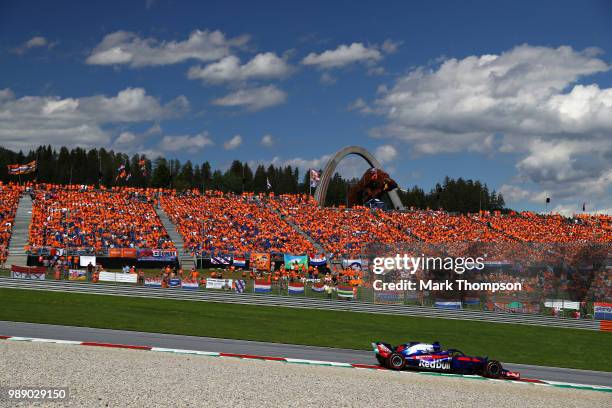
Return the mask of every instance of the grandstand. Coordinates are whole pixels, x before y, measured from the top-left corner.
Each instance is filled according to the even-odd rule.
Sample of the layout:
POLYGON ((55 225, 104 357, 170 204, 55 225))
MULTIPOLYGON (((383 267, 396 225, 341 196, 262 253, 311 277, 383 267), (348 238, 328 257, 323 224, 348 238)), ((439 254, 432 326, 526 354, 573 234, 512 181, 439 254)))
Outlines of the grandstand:
MULTIPOLYGON (((95 189, 90 186, 66 186, 38 184, 30 187, 34 203, 27 250, 34 251, 43 248, 90 248, 95 251, 112 248, 144 248, 171 249, 175 247, 154 208, 157 203, 179 231, 187 250, 193 253, 206 252, 243 254, 258 251, 279 253, 310 254, 316 251, 312 242, 324 249, 328 256, 337 258, 362 254, 369 243, 389 244, 419 242, 436 243, 478 242, 500 243, 517 242, 549 243, 612 242, 612 217, 607 215, 581 215, 570 219, 557 214, 541 215, 528 212, 505 214, 484 212, 464 215, 431 210, 401 211, 386 211, 361 207, 318 207, 311 195, 287 194, 279 196, 247 193, 240 195, 215 191, 178 193, 168 190, 131 188, 95 189), (302 230, 310 240, 301 235, 302 230)), ((24 191, 23 187, 10 184, 2 186, 4 193, 0 199, 2 226, 0 233, 0 247, 5 251, 19 197, 24 191)))
POLYGON ((151 191, 134 189, 100 190, 96 191, 86 186, 70 186, 38 185, 33 187, 34 205, 29 237, 30 249, 51 248, 60 249, 91 248, 95 250, 114 248, 149 248, 172 249, 174 245, 154 210, 152 204, 151 191))
MULTIPOLYGON (((598 215, 567 218, 557 215, 539 215, 527 212, 506 214, 485 212, 463 215, 431 210, 391 211, 361 207, 319 207, 312 196, 297 194, 235 194, 212 191, 201 193, 197 190, 178 193, 174 190, 129 188, 97 189, 86 185, 70 186, 31 184, 27 189, 13 184, 2 186, 3 192, 0 202, 0 260, 6 260, 6 249, 19 198, 26 190, 33 198, 32 221, 29 227, 29 244, 25 249, 30 255, 29 264, 40 264, 40 256, 98 255, 105 264, 142 265, 140 251, 149 255, 152 250, 174 250, 175 261, 190 267, 176 249, 187 251, 191 260, 217 257, 250 259, 252 253, 268 253, 280 264, 284 254, 317 256, 324 255, 333 274, 338 274, 338 282, 361 284, 362 278, 337 267, 345 260, 370 257, 375 245, 393 253, 439 251, 454 257, 477 251, 496 255, 489 261, 518 262, 527 265, 519 276, 501 267, 490 273, 472 277, 477 282, 521 282, 526 289, 519 299, 523 305, 521 310, 539 309, 543 297, 569 292, 569 282, 581 288, 572 295, 606 300, 612 298, 612 270, 609 266, 609 248, 600 246, 612 243, 612 216, 598 215), (584 275, 590 277, 588 282, 579 282, 578 278, 552 272, 551 266, 562 262, 578 265, 586 258, 599 260, 597 269, 584 275), (123 248, 132 250, 130 258, 122 258, 123 248), (118 257, 112 263, 108 257, 118 257)), ((286 276, 290 278, 316 278, 313 268, 286 276)), ((507 307, 493 300, 489 300, 490 308, 507 307)), ((286 275, 275 271, 275 279, 286 275)), ((419 273, 418 278, 432 278, 419 273)))
POLYGON ((259 197, 250 194, 242 195, 227 194, 209 191, 203 194, 165 195, 161 196, 161 204, 163 209, 177 226, 187 247, 194 252, 206 251, 244 254, 248 252, 309 253, 314 251, 312 244, 263 204, 259 197))

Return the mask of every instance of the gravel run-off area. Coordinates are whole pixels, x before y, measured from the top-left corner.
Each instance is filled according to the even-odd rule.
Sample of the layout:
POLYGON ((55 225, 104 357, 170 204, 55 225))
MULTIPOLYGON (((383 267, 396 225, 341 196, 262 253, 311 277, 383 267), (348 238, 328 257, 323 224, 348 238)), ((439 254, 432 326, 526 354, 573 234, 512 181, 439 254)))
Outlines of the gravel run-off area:
MULTIPOLYGON (((37 405, 42 406, 148 407, 157 406, 200 407, 350 407, 470 407, 475 406, 514 407, 612 407, 612 394, 601 392, 557 388, 528 384, 520 384, 458 378, 425 376, 413 373, 332 367, 310 366, 278 362, 177 354, 44 343, 33 343, 0 341, 0 387, 21 386, 70 387, 70 400, 37 405)), ((6 400, 0 402, 0 406, 15 406, 6 400)), ((33 405, 25 402, 22 406, 33 405)))

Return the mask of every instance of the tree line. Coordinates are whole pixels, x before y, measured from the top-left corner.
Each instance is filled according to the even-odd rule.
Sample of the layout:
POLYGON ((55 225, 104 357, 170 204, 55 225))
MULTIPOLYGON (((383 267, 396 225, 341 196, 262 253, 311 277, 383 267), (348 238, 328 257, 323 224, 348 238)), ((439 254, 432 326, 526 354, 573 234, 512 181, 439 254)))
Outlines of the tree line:
MULTIPOLYGON (((309 171, 301 175, 297 167, 258 164, 254 169, 246 162, 234 160, 227 170, 213 169, 209 162, 195 163, 189 160, 183 163, 177 159, 159 157, 152 160, 144 155, 135 154, 131 156, 103 148, 86 150, 80 147, 69 149, 63 146, 57 150, 49 145, 39 147, 26 153, 13 151, 0 147, 0 178, 3 182, 14 181, 35 181, 43 183, 166 188, 173 188, 179 191, 196 188, 200 190, 218 190, 237 193, 245 192, 304 193, 310 193, 309 171), (7 165, 17 163, 21 164, 37 159, 37 172, 32 174, 17 176, 8 174, 7 165)), ((482 210, 504 210, 505 204, 502 195, 488 189, 487 185, 478 181, 446 178, 427 193, 418 186, 399 191, 400 197, 406 207, 438 209, 462 213, 482 210)), ((337 173, 331 179, 327 195, 327 205, 345 205, 348 189, 359 180, 346 179, 337 173)))

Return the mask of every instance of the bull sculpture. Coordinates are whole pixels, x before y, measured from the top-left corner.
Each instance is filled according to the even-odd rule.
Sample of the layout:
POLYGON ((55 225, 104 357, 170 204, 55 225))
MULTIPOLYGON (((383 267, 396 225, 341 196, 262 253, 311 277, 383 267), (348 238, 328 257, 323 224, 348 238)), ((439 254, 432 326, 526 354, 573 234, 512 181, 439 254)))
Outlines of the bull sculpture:
POLYGON ((392 179, 390 178, 389 174, 380 169, 374 168, 369 168, 364 174, 357 184, 353 185, 349 190, 348 195, 348 206, 362 205, 372 199, 381 199, 384 193, 388 193, 398 187, 397 183, 392 179))

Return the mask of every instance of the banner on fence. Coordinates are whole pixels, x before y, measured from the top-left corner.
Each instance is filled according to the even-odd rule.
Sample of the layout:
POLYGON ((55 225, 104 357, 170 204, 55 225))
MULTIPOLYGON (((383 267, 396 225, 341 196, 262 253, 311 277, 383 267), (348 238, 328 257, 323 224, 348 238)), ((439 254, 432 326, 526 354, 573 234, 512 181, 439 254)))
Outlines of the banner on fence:
POLYGON ((11 267, 11 277, 13 278, 35 280, 45 280, 45 276, 46 268, 44 267, 24 267, 13 265, 11 267))
POLYGON ((375 303, 388 304, 400 303, 403 299, 402 298, 403 292, 384 290, 386 291, 380 290, 382 291, 374 291, 375 303))
POLYGON ((604 320, 612 320, 612 303, 596 302, 594 304, 594 317, 595 319, 604 320))
POLYGON ((461 309, 463 304, 459 301, 436 301, 435 303, 435 307, 446 309, 461 309))
POLYGON ((162 279, 160 278, 145 278, 144 282, 145 286, 150 287, 161 287, 162 285, 162 279))
POLYGON ((188 280, 186 279, 181 282, 181 288, 184 289, 191 289, 191 290, 200 288, 199 287, 199 285, 197 281, 193 280, 188 280))
POLYGON ((320 283, 315 283, 314 285, 313 283, 312 290, 314 292, 320 293, 324 292, 324 284, 320 283))
POLYGON ((87 267, 90 263, 95 266, 96 264, 96 256, 80 256, 79 259, 79 266, 83 267, 87 267))
POLYGON ((304 289, 304 284, 300 282, 290 282, 288 285, 288 293, 291 294, 304 294, 305 290, 304 289))
POLYGON ((233 260, 232 265, 238 268, 245 268, 246 266, 246 259, 243 257, 234 257, 233 260))
POLYGON ((559 310, 565 309, 574 310, 580 310, 580 302, 574 301, 563 300, 555 299, 546 299, 544 303, 545 307, 551 308, 559 310))
POLYGON ((246 284, 244 280, 236 280, 235 283, 235 292, 238 293, 244 293, 246 284))
POLYGON ((265 271, 270 270, 271 260, 269 253, 251 253, 251 264, 250 266, 255 268, 258 270, 263 270, 265 271))
POLYGON ((325 256, 323 255, 319 255, 321 256, 310 257, 309 260, 309 264, 312 266, 324 266, 327 264, 327 260, 325 256))
POLYGON ((84 270, 70 269, 69 272, 69 280, 74 280, 83 281, 87 280, 87 272, 84 270))
POLYGON ((113 258, 136 258, 137 256, 137 250, 134 248, 109 248, 108 251, 108 257, 113 258))
POLYGON ((231 279, 221 279, 210 278, 206 279, 206 289, 224 289, 231 288, 233 280, 231 279))
POLYGON ((342 262, 342 267, 345 268, 350 268, 354 270, 362 270, 363 268, 363 261, 360 259, 343 259, 342 262))
POLYGON ((168 280, 168 287, 174 288, 182 286, 181 285, 181 279, 179 278, 172 278, 168 280))
MULTIPOLYGON (((122 248, 121 251, 121 257, 126 258, 137 258, 137 249, 135 248, 122 248)), ((176 258, 176 253, 175 256, 176 258)))
POLYGON ((211 264, 216 265, 227 266, 231 264, 232 258, 231 256, 215 256, 211 257, 211 264))
POLYGON ((353 287, 349 286, 338 286, 337 291, 337 293, 338 297, 347 299, 351 299, 355 296, 354 295, 353 287))
POLYGON ((302 267, 307 269, 308 265, 308 257, 305 255, 296 255, 284 254, 284 261, 286 270, 292 270, 296 268, 301 271, 302 267))
POLYGON ((153 249, 138 249, 136 254, 138 261, 147 261, 168 262, 172 262, 176 260, 177 256, 177 250, 153 249))
POLYGON ((271 291, 271 283, 265 280, 256 280, 254 284, 254 289, 255 293, 270 293, 271 291))
POLYGON ((131 283, 137 283, 137 274, 129 274, 109 272, 104 271, 99 273, 98 280, 102 282, 110 282, 131 283))
POLYGON ((475 298, 467 297, 464 302, 467 305, 478 305, 480 304, 480 300, 479 298, 475 298))

